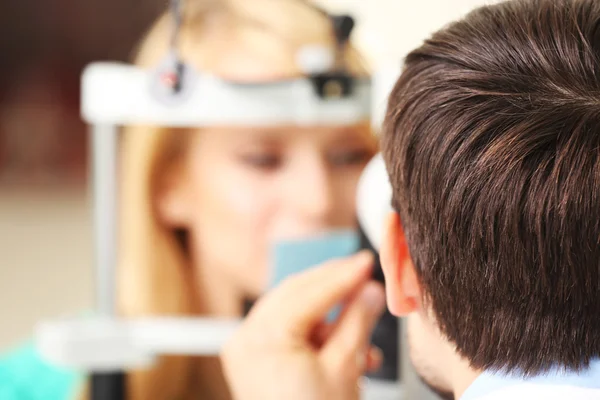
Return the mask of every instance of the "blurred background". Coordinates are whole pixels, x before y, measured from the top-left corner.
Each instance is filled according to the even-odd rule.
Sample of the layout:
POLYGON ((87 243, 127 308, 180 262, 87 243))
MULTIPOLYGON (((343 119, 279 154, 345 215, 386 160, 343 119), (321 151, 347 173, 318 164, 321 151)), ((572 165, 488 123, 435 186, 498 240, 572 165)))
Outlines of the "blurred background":
MULTIPOLYGON (((10 348, 31 337, 32 328, 40 319, 78 313, 91 309, 93 300, 91 218, 87 175, 88 141, 85 126, 79 117, 79 77, 83 67, 91 61, 104 60, 128 61, 138 39, 167 5, 166 0, 43 0, 2 0, 0 4, 0 143, 0 324, 0 351, 10 348)), ((377 104, 383 106, 385 92, 398 73, 402 57, 432 32, 485 1, 478 0, 321 0, 317 1, 332 11, 351 12, 357 19, 358 27, 354 38, 359 47, 369 58, 375 71, 384 71, 382 91, 377 104)))

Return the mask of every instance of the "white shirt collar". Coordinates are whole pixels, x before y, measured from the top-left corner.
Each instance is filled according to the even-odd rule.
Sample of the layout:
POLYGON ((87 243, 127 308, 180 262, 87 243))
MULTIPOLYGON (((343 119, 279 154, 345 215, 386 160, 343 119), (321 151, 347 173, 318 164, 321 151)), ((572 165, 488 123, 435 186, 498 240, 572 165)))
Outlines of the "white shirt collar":
POLYGON ((539 385, 564 385, 574 387, 596 389, 600 389, 600 359, 595 359, 590 364, 589 368, 579 371, 567 371, 558 368, 552 369, 548 372, 531 377, 527 377, 517 373, 508 374, 499 372, 487 371, 481 374, 467 389, 460 400, 475 400, 494 392, 510 386, 519 385, 525 383, 539 385))

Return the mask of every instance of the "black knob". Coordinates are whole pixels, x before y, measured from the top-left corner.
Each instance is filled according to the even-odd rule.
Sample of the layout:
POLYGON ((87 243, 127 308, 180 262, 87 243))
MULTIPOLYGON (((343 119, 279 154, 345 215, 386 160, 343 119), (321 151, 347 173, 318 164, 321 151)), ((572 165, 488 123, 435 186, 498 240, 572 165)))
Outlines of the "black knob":
POLYGON ((345 44, 349 39, 355 25, 355 21, 351 16, 347 15, 341 15, 339 16, 331 16, 332 20, 336 39, 339 44, 345 44))

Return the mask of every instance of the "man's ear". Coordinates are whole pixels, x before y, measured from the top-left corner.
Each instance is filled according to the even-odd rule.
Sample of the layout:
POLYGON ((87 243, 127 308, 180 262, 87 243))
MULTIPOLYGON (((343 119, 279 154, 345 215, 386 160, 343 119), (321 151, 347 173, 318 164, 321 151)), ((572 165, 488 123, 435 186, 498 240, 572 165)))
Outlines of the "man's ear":
POLYGON ((410 257, 398 213, 394 212, 388 216, 386 220, 380 254, 381 265, 384 273, 387 299, 387 303, 391 313, 397 316, 404 316, 412 312, 417 310, 421 293, 421 289, 414 266, 410 257))

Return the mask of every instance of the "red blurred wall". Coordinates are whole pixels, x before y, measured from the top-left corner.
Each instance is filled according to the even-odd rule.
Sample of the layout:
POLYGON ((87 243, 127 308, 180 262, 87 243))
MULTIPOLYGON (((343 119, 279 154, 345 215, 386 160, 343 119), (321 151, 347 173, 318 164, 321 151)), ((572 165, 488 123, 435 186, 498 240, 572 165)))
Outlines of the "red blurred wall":
POLYGON ((19 186, 78 185, 83 183, 86 176, 87 138, 85 126, 79 117, 79 76, 85 64, 97 60, 129 60, 136 43, 155 18, 166 8, 166 0, 5 0, 0 3, 0 188, 19 186))

